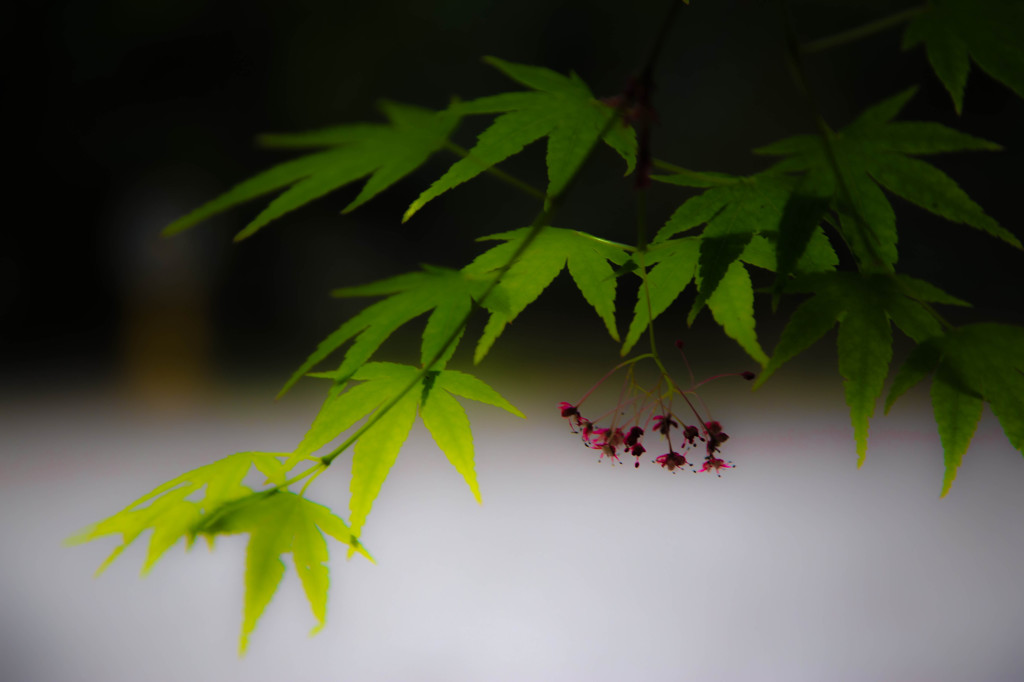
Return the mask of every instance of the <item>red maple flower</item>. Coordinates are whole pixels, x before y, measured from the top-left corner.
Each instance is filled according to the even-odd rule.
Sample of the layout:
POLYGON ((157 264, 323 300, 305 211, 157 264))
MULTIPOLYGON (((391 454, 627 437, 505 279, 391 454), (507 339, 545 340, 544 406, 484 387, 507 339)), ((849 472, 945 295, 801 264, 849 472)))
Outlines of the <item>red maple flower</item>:
POLYGON ((620 462, 618 455, 616 451, 616 447, 609 443, 605 443, 601 448, 601 454, 598 461, 606 456, 615 462, 620 462))
POLYGON ((583 439, 586 444, 593 449, 601 449, 607 442, 610 429, 606 428, 593 428, 592 424, 588 423, 584 428, 584 432, 583 439))
POLYGON ((640 460, 639 459, 646 450, 642 444, 637 443, 630 448, 630 454, 637 458, 635 462, 635 468, 639 468, 640 464, 640 460))
POLYGON ((699 472, 707 472, 713 469, 719 477, 721 477, 720 470, 723 469, 734 468, 735 466, 731 462, 727 462, 719 458, 709 454, 706 458, 699 472))
POLYGON ((662 434, 667 436, 671 428, 678 427, 678 423, 672 419, 671 414, 667 415, 656 415, 653 417, 654 421, 654 429, 662 434))
POLYGON ((710 421, 705 423, 705 429, 707 436, 706 450, 709 456, 718 450, 720 445, 725 442, 729 438, 728 434, 724 433, 720 423, 716 421, 710 421))
POLYGON ((684 455, 673 451, 671 451, 656 458, 655 462, 661 465, 662 467, 674 472, 678 468, 685 466, 688 463, 684 455))

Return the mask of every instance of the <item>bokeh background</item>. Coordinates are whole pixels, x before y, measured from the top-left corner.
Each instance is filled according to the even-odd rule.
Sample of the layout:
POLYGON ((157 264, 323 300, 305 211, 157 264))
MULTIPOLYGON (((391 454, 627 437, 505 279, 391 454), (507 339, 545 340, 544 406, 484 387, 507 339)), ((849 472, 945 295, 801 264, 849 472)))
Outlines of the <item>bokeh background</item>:
MULTIPOLYGON (((130 551, 99 581, 90 576, 111 545, 62 548, 61 539, 177 473, 238 450, 294 448, 323 394, 314 383, 275 403, 275 390, 318 342, 361 304, 329 299, 328 290, 407 271, 425 262, 458 268, 481 250, 473 238, 529 224, 536 206, 486 176, 437 200, 404 226, 398 222, 408 203, 447 167, 442 156, 352 215, 339 215, 359 187, 346 188, 287 217, 238 246, 230 238, 261 208, 255 201, 172 240, 157 237, 165 224, 286 155, 254 146, 255 135, 377 119, 380 97, 431 107, 517 87, 479 61, 486 54, 581 74, 598 95, 614 95, 641 63, 666 9, 666 2, 497 1, 266 2, 110 0, 42 3, 12 10, 36 48, 11 62, 11 141, 16 168, 0 270, 0 675, 13 680, 437 679, 1011 680, 1023 678, 1024 591, 1015 580, 1024 556, 1024 467, 988 411, 950 496, 940 502, 941 452, 922 386, 874 423, 868 463, 858 472, 830 336, 753 395, 741 383, 717 382, 702 393, 732 435, 729 456, 740 465, 721 479, 596 465, 554 412, 558 400, 575 400, 617 360, 617 349, 565 279, 505 333, 480 373, 528 413, 527 423, 476 409, 478 470, 486 504, 480 509, 422 431, 415 431, 365 530, 380 565, 335 561, 329 627, 307 641, 311 619, 291 572, 254 636, 250 657, 236 661, 245 541, 222 543, 215 553, 173 551, 145 581, 135 579, 142 548, 130 551)), ((745 173, 765 167, 749 149, 810 128, 803 105, 785 67, 775 3, 696 1, 681 12, 657 73, 655 155, 690 168, 745 173)), ((1004 152, 930 157, 1002 224, 1020 234, 1018 195, 1024 152, 1024 105, 1007 89, 973 68, 960 118, 918 49, 902 53, 898 29, 806 59, 810 78, 832 127, 842 127, 866 106, 916 83, 921 87, 903 117, 936 120, 1005 145, 1004 152)), ((976 304, 953 319, 1024 322, 1022 256, 998 242, 895 200, 901 227, 901 268, 976 304)), ((627 242, 633 230, 634 198, 617 157, 606 151, 587 169, 556 221, 627 242)), ((704 315, 688 331, 682 305, 662 318, 666 344, 680 336, 699 377, 753 367, 704 315)), ((834 1, 792 3, 798 33, 807 40, 835 33, 913 3, 834 1)), ((654 187, 649 218, 657 226, 688 194, 680 188, 654 187)), ((312 490, 315 498, 345 509, 346 475, 338 468, 312 490)), ((535 144, 506 168, 543 185, 543 148, 535 144)), ((762 343, 770 349, 791 307, 758 309, 762 343)), ((402 361, 414 335, 385 347, 385 357, 402 361)), ((461 126, 456 140, 468 147, 486 119, 461 126)))

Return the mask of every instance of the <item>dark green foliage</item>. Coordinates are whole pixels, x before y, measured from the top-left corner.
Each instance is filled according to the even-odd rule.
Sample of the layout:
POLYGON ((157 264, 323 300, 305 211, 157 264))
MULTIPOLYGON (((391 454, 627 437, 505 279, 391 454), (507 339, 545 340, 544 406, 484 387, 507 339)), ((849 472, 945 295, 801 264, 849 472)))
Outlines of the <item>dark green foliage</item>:
POLYGON ((934 414, 945 453, 946 471, 941 494, 948 492, 977 425, 983 402, 988 403, 1014 448, 1024 451, 1024 327, 983 323, 951 329, 922 343, 900 368, 886 401, 886 413, 898 397, 928 374, 933 374, 931 393, 934 414))
POLYGON ((888 372, 892 354, 891 322, 915 340, 923 341, 941 332, 941 327, 924 304, 935 302, 964 304, 925 283, 902 275, 832 272, 799 278, 786 286, 786 293, 810 293, 814 296, 798 306, 784 331, 772 358, 754 385, 761 385, 784 363, 802 352, 838 323, 839 327, 838 344, 839 369, 845 380, 846 401, 850 409, 859 462, 863 462, 867 449, 868 423, 888 372))
POLYGON ((1024 97, 1024 51, 1021 47, 1021 37, 1024 33, 1024 4, 1014 0, 932 0, 927 11, 912 20, 904 33, 903 48, 907 49, 923 43, 931 66, 950 94, 957 113, 961 113, 971 59, 992 77, 1003 82, 1020 96, 1024 97))
POLYGON ((826 137, 805 135, 789 138, 755 150, 759 154, 788 157, 771 168, 773 172, 803 172, 815 188, 814 197, 830 197, 838 215, 841 233, 860 263, 874 269, 891 269, 897 261, 897 231, 895 214, 882 188, 946 219, 974 227, 1021 249, 1020 241, 988 215, 961 190, 957 184, 940 170, 913 157, 918 155, 971 150, 999 150, 999 145, 958 132, 934 122, 892 122, 916 90, 911 88, 870 108, 847 127, 826 137))

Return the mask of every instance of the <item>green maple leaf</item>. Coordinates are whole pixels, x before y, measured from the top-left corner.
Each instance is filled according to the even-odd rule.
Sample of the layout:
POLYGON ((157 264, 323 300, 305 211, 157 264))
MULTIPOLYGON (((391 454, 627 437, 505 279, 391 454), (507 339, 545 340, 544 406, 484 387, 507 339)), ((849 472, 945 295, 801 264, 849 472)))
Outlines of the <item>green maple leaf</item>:
POLYGON ((925 305, 933 302, 957 305, 967 304, 922 281, 902 275, 831 272, 801 277, 787 285, 786 291, 815 294, 796 309, 781 336, 772 358, 754 384, 756 389, 784 363, 807 348, 838 323, 839 327, 837 346, 840 372, 844 378, 845 399, 850 410, 858 456, 858 466, 863 463, 867 449, 868 427, 878 397, 881 393, 892 356, 891 322, 913 339, 920 342, 941 333, 941 326, 925 305))
MULTIPOLYGON (((382 300, 369 306, 343 324, 326 338, 291 377, 281 391, 281 395, 305 374, 350 340, 354 340, 336 374, 342 380, 370 358, 385 340, 399 328, 416 317, 431 311, 422 335, 421 354, 423 364, 430 362, 453 334, 460 336, 463 323, 471 310, 474 296, 480 295, 485 283, 466 278, 458 271, 429 267, 422 271, 401 275, 365 285, 335 290, 332 295, 339 297, 388 296, 382 300)), ((458 337, 446 349, 434 368, 443 367, 458 346, 458 337)))
POLYGON ((530 87, 532 91, 507 93, 455 104, 450 108, 458 115, 500 113, 491 126, 481 133, 467 157, 457 162, 410 205, 403 218, 407 220, 431 200, 465 182, 520 151, 527 145, 543 137, 547 136, 548 199, 557 196, 575 173, 599 138, 611 146, 627 162, 627 175, 634 167, 637 148, 635 132, 625 124, 611 123, 616 114, 614 109, 595 99, 587 85, 574 72, 567 77, 545 68, 509 62, 492 57, 485 57, 486 62, 520 84, 530 87))
MULTIPOLYGON (((422 390, 410 390, 403 394, 423 373, 416 367, 386 362, 368 362, 349 378, 360 383, 343 392, 332 391, 307 433, 286 466, 305 458, 338 437, 362 419, 373 417, 376 411, 393 400, 398 401, 358 438, 354 443, 350 504, 352 532, 358 535, 377 495, 412 427, 418 412, 435 441, 458 472, 462 475, 474 496, 479 501, 480 495, 474 467, 474 451, 469 422, 462 407, 453 396, 458 396, 500 407, 522 418, 523 414, 482 381, 465 373, 449 370, 431 371, 424 378, 422 390)), ((338 380, 337 372, 317 375, 338 380)))
POLYGON ((701 241, 699 237, 687 237, 653 243, 643 256, 644 267, 651 269, 644 274, 646 286, 641 287, 634 308, 634 313, 621 350, 623 357, 631 350, 652 321, 664 312, 682 293, 694 278, 699 257, 701 241))
POLYGON ((246 557, 244 613, 240 639, 240 654, 245 652, 250 636, 263 612, 279 586, 285 567, 280 556, 290 552, 317 624, 311 634, 317 633, 325 622, 329 576, 327 564, 328 550, 323 533, 330 535, 372 561, 372 557, 364 549, 344 521, 325 507, 292 493, 273 490, 248 496, 225 505, 196 528, 196 532, 212 537, 216 535, 246 533, 250 535, 246 557))
MULTIPOLYGON (((742 177, 687 172, 670 176, 655 176, 661 181, 693 187, 710 187, 706 191, 684 202, 658 232, 645 259, 651 271, 646 274, 647 286, 640 291, 622 353, 629 351, 652 320, 662 313, 685 289, 692 279, 697 283, 698 294, 686 320, 690 326, 705 303, 727 335, 737 341, 752 358, 763 365, 769 360, 756 338, 753 304, 754 293, 750 277, 742 262, 776 270, 776 249, 773 245, 786 223, 787 210, 797 184, 792 178, 775 175, 742 177), (706 225, 699 238, 671 239, 675 235, 692 229, 702 224, 706 225)), ((837 260, 815 217, 796 255, 798 262, 790 266, 790 271, 812 272, 833 269, 837 260)))
POLYGON ((357 197, 342 212, 352 211, 413 171, 444 145, 460 118, 453 110, 438 112, 385 101, 381 106, 390 124, 355 124, 290 135, 266 135, 261 138, 266 146, 290 148, 328 147, 327 150, 280 164, 245 181, 172 223, 164 230, 163 235, 173 235, 228 209, 268 193, 289 188, 276 198, 235 237, 236 241, 246 238, 270 222, 330 192, 368 176, 368 180, 357 197))
MULTIPOLYGON (((566 267, 584 298, 597 312, 613 340, 619 339, 614 316, 614 303, 617 281, 611 263, 621 264, 627 260, 627 254, 619 245, 573 230, 551 227, 545 227, 507 272, 483 305, 490 311, 490 317, 476 347, 474 362, 480 362, 505 328, 548 287, 557 275, 566 267)), ((491 277, 506 264, 532 229, 522 228, 481 238, 485 240, 503 240, 502 244, 487 250, 462 270, 467 277, 485 280, 491 277)))
POLYGON ((280 459, 289 455, 276 453, 244 452, 234 454, 212 463, 185 473, 161 485, 133 502, 120 512, 75 534, 68 542, 76 545, 110 534, 121 534, 122 542, 100 566, 97 575, 101 573, 140 535, 147 530, 154 530, 141 573, 146 574, 164 553, 184 537, 190 547, 194 539, 194 529, 204 515, 231 501, 251 495, 253 490, 241 483, 253 466, 270 478, 277 478, 281 469, 280 459), (204 495, 198 500, 189 500, 202 490, 204 495))
POLYGON ((927 339, 915 348, 897 373, 885 404, 886 414, 901 395, 929 374, 933 374, 931 389, 933 411, 944 452, 945 470, 941 494, 945 496, 950 488, 980 419, 983 403, 987 402, 998 419, 1012 446, 1024 454, 1024 328, 992 323, 982 323, 949 330, 945 334, 927 339))
POLYGON ((991 76, 1007 85, 1020 96, 1024 98, 1024 44, 1021 39, 1024 34, 1024 5, 1014 0, 934 0, 928 3, 928 10, 914 18, 908 25, 903 38, 903 49, 908 49, 923 42, 931 66, 952 97, 957 115, 962 112, 964 92, 972 59, 991 76))
POLYGON ((916 90, 911 88, 870 108, 843 130, 833 134, 828 142, 835 160, 834 167, 822 138, 816 135, 802 135, 788 138, 756 150, 760 154, 789 156, 772 168, 772 172, 803 172, 808 174, 818 196, 832 195, 844 238, 859 260, 890 268, 897 260, 897 233, 894 212, 882 188, 946 219, 974 227, 1021 249, 1020 241, 988 215, 962 191, 956 183, 937 168, 913 157, 917 155, 968 150, 998 150, 1000 145, 953 130, 935 122, 896 122, 892 121, 916 90), (840 170, 842 184, 836 182, 835 166, 840 170))

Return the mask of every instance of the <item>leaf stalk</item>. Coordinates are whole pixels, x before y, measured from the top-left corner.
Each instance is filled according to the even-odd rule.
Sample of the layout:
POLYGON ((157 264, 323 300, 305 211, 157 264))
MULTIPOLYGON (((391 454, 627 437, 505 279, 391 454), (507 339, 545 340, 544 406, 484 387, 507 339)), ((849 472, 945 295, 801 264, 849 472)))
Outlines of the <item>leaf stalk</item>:
POLYGON ((915 17, 929 10, 928 4, 910 8, 844 31, 800 45, 798 50, 803 54, 810 54, 823 51, 861 40, 909 21, 915 17))

